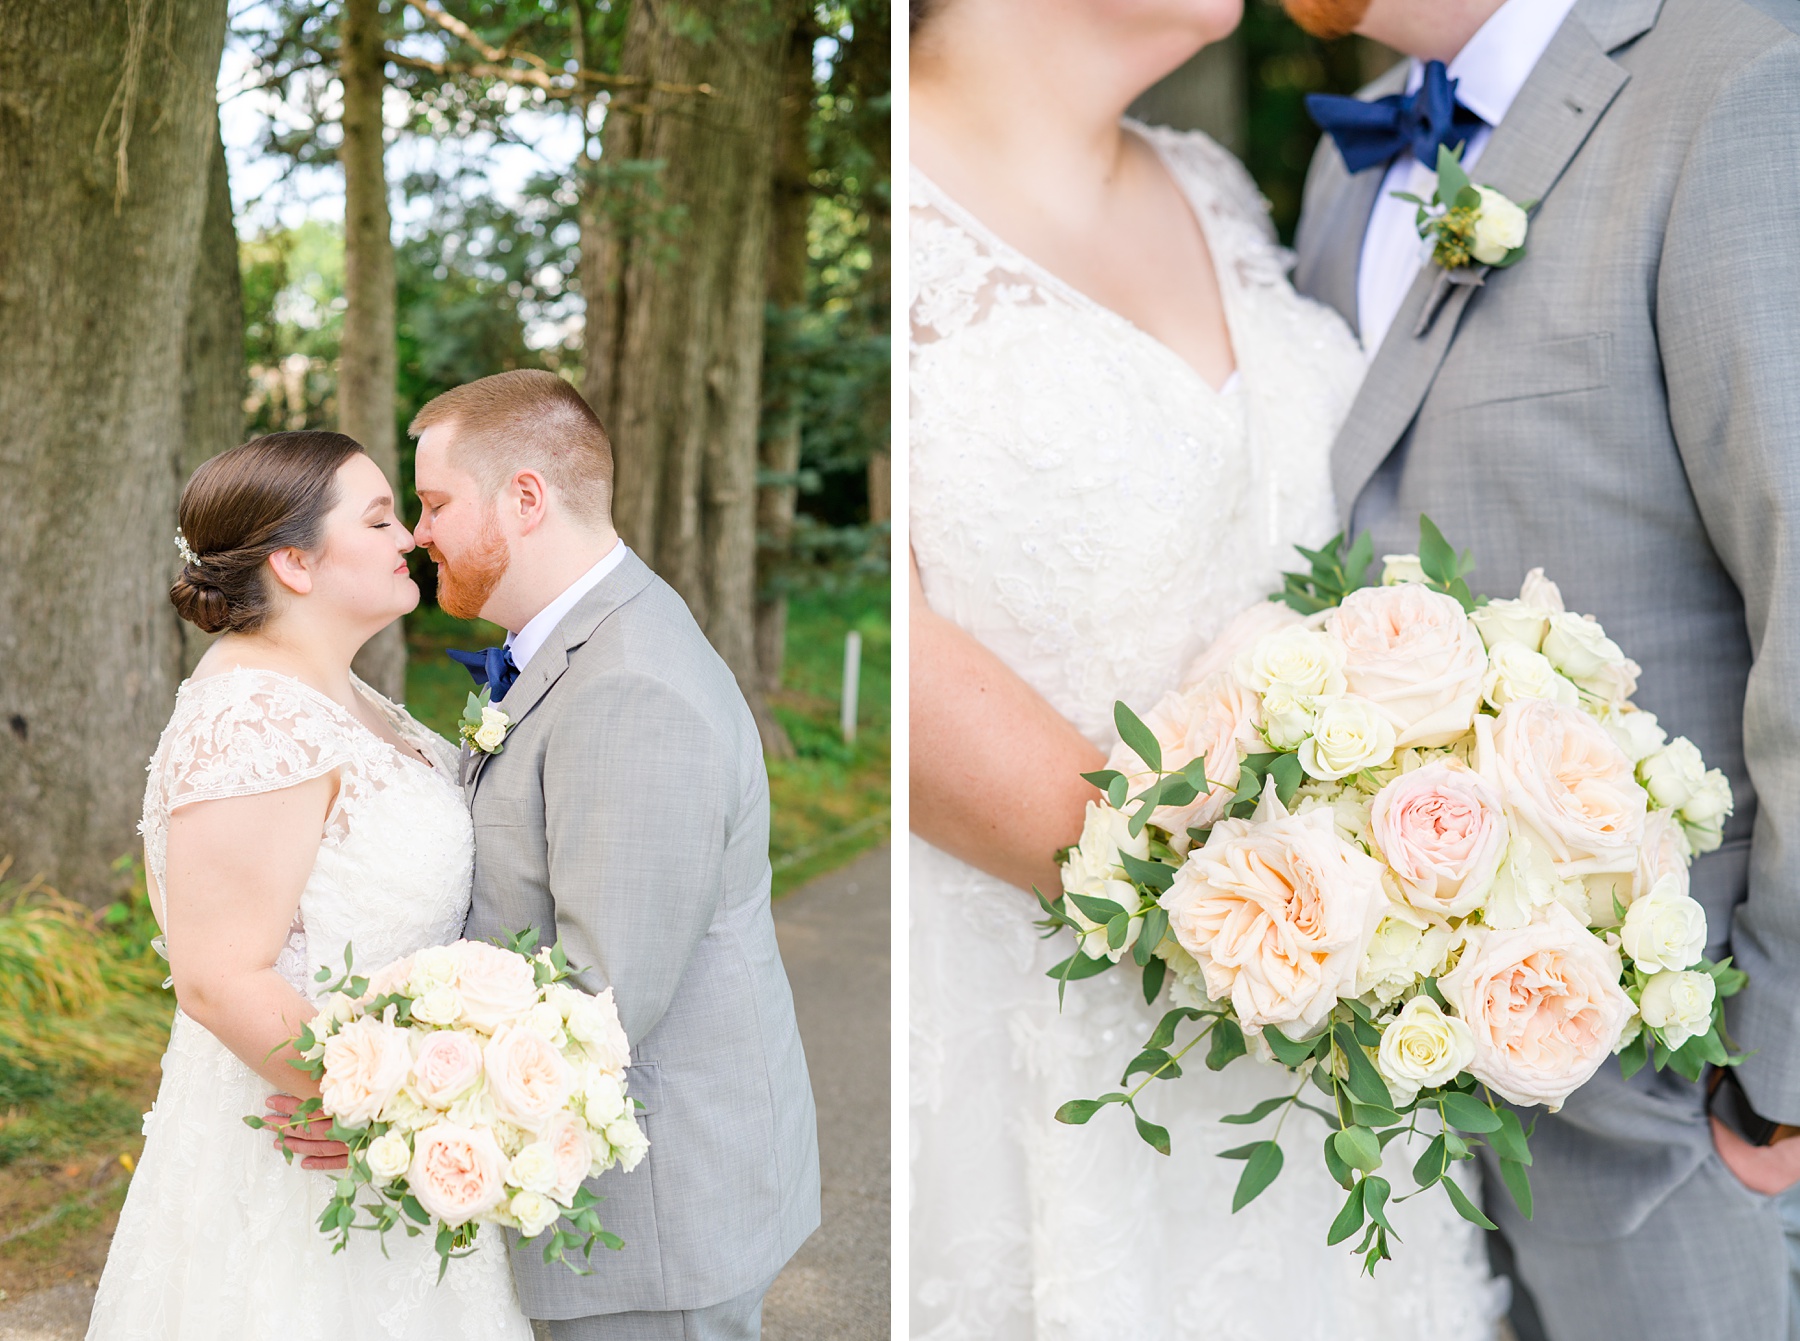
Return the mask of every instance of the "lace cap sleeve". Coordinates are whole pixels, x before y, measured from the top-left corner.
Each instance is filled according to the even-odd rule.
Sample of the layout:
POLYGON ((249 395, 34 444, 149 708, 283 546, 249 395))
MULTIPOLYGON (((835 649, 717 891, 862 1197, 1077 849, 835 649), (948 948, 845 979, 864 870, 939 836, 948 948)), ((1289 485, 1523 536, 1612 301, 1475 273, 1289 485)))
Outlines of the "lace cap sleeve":
POLYGON ((328 773, 346 760, 343 736, 300 688, 281 676, 235 671, 194 683, 167 730, 159 755, 162 767, 152 780, 167 811, 196 802, 251 795, 293 786, 328 773))

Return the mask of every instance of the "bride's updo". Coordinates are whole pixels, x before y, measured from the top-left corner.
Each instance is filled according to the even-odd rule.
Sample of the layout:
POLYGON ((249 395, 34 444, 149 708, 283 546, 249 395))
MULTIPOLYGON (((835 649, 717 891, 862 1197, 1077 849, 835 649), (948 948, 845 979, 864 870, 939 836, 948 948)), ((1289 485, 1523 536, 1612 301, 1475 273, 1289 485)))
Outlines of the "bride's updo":
POLYGON ((209 459, 195 471, 183 491, 179 507, 180 540, 191 555, 170 590, 170 599, 180 616, 207 632, 256 632, 272 609, 266 561, 273 552, 290 547, 306 551, 318 547, 325 517, 338 501, 336 474, 346 460, 364 450, 353 438, 321 430, 266 434, 209 459))

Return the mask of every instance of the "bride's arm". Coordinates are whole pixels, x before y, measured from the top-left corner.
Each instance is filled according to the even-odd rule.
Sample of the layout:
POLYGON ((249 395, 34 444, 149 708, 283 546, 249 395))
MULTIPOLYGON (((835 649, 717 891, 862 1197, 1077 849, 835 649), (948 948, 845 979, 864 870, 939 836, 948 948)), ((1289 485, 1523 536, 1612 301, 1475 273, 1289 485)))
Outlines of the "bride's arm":
POLYGON ((1079 774, 1104 767, 1105 757, 1046 701, 969 634, 930 610, 914 563, 911 569, 910 627, 910 820, 912 829, 934 845, 1014 885, 1056 895, 1061 885, 1051 854, 1080 837, 1086 801, 1099 795, 1079 774))
POLYGON ((286 1044, 316 1012, 314 1006, 274 969, 318 853, 322 827, 335 793, 336 779, 327 775, 294 785, 249 796, 199 802, 176 809, 169 819, 163 922, 175 992, 181 1009, 278 1090, 310 1098, 319 1092, 311 1077, 287 1064, 297 1055, 286 1044))

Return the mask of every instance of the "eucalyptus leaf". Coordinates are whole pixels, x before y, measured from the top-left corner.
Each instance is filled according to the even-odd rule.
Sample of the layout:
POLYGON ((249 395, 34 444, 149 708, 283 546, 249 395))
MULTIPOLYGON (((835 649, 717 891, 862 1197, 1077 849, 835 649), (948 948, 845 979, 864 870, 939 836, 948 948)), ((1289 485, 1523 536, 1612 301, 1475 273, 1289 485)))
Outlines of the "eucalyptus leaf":
POLYGON ((1169 1133, 1165 1128, 1149 1122, 1134 1111, 1134 1119, 1138 1135, 1148 1144, 1165 1156, 1170 1154, 1171 1148, 1169 1133))
POLYGON ((1162 766, 1161 747, 1154 734, 1123 700, 1115 701, 1114 713, 1115 723, 1120 739, 1153 771, 1159 771, 1162 766))
POLYGON ((1333 1246, 1351 1237, 1364 1223, 1363 1199, 1366 1180, 1357 1182, 1351 1189, 1342 1208, 1328 1230, 1327 1245, 1333 1246))
POLYGON ((1147 1004, 1154 1003, 1161 990, 1166 974, 1166 961, 1160 958, 1152 958, 1143 967, 1141 987, 1147 1004))
POLYGON ((1357 1041, 1350 1026, 1340 1023, 1334 1027, 1333 1034, 1347 1061, 1347 1075, 1346 1084, 1353 1097, 1364 1103, 1391 1109, 1393 1105, 1392 1097, 1385 1083, 1362 1047, 1357 1041))
POLYGON ((1329 1132, 1324 1141, 1324 1159, 1329 1175, 1342 1187, 1351 1188, 1354 1178, 1354 1172, 1351 1166, 1337 1153, 1336 1142, 1337 1131, 1329 1132))
POLYGON ((1172 885, 1176 869, 1163 862, 1144 860, 1122 851, 1119 856, 1127 875, 1134 883, 1148 887, 1158 892, 1165 891, 1172 885))
POLYGON ((1340 1157, 1348 1164, 1365 1172, 1381 1167, 1381 1148, 1373 1133, 1365 1128, 1352 1126, 1338 1131, 1333 1138, 1335 1148, 1340 1157))
POLYGON ((1479 1133, 1490 1133, 1500 1130, 1503 1121, 1492 1108, 1471 1096, 1452 1092, 1445 1094, 1439 1103, 1446 1123, 1464 1132, 1479 1133))
POLYGON ((1395 1231, 1386 1216, 1385 1207, 1392 1188, 1385 1178, 1375 1174, 1371 1174, 1362 1180, 1364 1191, 1364 1207, 1370 1219, 1381 1225, 1383 1229, 1390 1233, 1395 1231))
POLYGON ((1468 1197, 1453 1177, 1446 1177, 1440 1180, 1457 1211, 1463 1218, 1485 1229, 1493 1230, 1498 1228, 1468 1197))
POLYGON ((1448 1157, 1444 1137, 1440 1134, 1435 1136, 1413 1167, 1413 1178, 1420 1188, 1427 1188, 1442 1177, 1448 1165, 1448 1157))
POLYGON ((1509 1159, 1501 1159, 1500 1164, 1501 1176, 1522 1216, 1528 1220, 1533 1217, 1534 1201, 1527 1167, 1522 1163, 1509 1159))
POLYGON ((1233 1197, 1232 1209, 1235 1214, 1268 1187, 1280 1173, 1284 1162, 1284 1156, 1278 1144, 1272 1140, 1260 1144, 1248 1160, 1233 1197))
POLYGON ((1290 1101, 1288 1097, 1278 1095, 1260 1102, 1247 1112, 1224 1116, 1219 1121, 1229 1124, 1251 1125, 1261 1121, 1290 1101))
POLYGON ((1082 1125, 1089 1121, 1105 1104, 1099 1100, 1072 1100, 1059 1107, 1054 1114, 1056 1120, 1069 1125, 1082 1125))
POLYGON ((1262 1030, 1262 1038, 1278 1061, 1290 1068, 1295 1068, 1316 1054, 1320 1039, 1295 1042, 1289 1039, 1277 1028, 1270 1026, 1262 1030))
POLYGON ((1209 1051, 1205 1061, 1209 1070, 1218 1071, 1235 1059, 1246 1054, 1247 1044, 1241 1028, 1236 1021, 1227 1017, 1222 1017, 1216 1021, 1212 1031, 1209 1051))
POLYGON ((1092 922, 1098 925, 1104 925, 1125 912, 1119 903, 1112 900, 1070 892, 1064 896, 1092 922))

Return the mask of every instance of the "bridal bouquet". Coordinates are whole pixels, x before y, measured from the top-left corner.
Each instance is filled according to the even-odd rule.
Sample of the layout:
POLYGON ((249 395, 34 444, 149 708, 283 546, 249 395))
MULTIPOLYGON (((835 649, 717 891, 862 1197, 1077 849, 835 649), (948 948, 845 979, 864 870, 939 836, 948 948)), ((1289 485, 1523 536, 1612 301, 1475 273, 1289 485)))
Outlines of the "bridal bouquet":
POLYGON ((565 1252, 624 1245, 603 1227, 584 1180, 616 1165, 633 1170, 649 1147, 627 1094, 629 1047, 609 990, 594 997, 565 984, 572 972, 560 945, 530 953, 537 933, 527 930, 506 947, 467 940, 422 950, 366 976, 353 975, 353 953, 347 946, 344 972, 336 981, 322 968, 317 980, 327 984, 319 1012, 295 1041, 298 1068, 318 1080, 322 1096, 300 1105, 295 1121, 321 1112, 332 1120, 330 1138, 349 1145, 349 1161, 319 1222, 340 1251, 355 1228, 384 1234, 399 1224, 410 1237, 434 1230, 441 1279, 451 1257, 472 1246, 484 1222, 518 1229, 529 1240, 548 1233, 543 1257, 580 1271, 565 1252), (366 1190, 369 1220, 359 1223, 357 1197, 366 1190))
POLYGON ((1232 1210, 1260 1195, 1284 1164, 1278 1138, 1291 1108, 1305 1108, 1329 1124, 1322 1157, 1348 1196, 1327 1237, 1334 1244, 1358 1234, 1367 1270, 1388 1257, 1390 1183, 1380 1173, 1384 1148, 1428 1116, 1431 1139, 1411 1170, 1420 1191, 1440 1185, 1464 1218, 1492 1227, 1447 1171, 1485 1141, 1523 1215, 1531 1216, 1528 1133, 1510 1104, 1556 1109, 1615 1052, 1629 1076, 1648 1061, 1696 1080, 1705 1064, 1730 1065, 1720 1000, 1743 987, 1742 971, 1703 959, 1707 917, 1688 893, 1688 863, 1718 846, 1732 803, 1728 782, 1686 738, 1667 739, 1654 716, 1631 705, 1638 669, 1592 618, 1566 610, 1556 585, 1534 569, 1516 599, 1475 598, 1464 580, 1470 567, 1422 517, 1420 554, 1387 558, 1382 586, 1362 586, 1369 542, 1305 551, 1311 572, 1289 575, 1279 605, 1248 612, 1144 718, 1116 704, 1120 741, 1105 770, 1085 775, 1107 798, 1089 805, 1081 841, 1062 855, 1062 894, 1041 901, 1047 936, 1072 931, 1077 948, 1051 971, 1060 987, 1131 963, 1141 970, 1145 1000, 1172 1004, 1109 1094, 1065 1103, 1056 1117, 1080 1125, 1111 1104, 1131 1110, 1141 1138, 1166 1155, 1169 1133, 1137 1112, 1136 1098, 1151 1080, 1172 1080, 1202 1040, 1213 1071, 1254 1050, 1296 1073, 1296 1089, 1223 1121, 1253 1126, 1281 1113, 1273 1135, 1222 1153, 1244 1163, 1232 1210))

